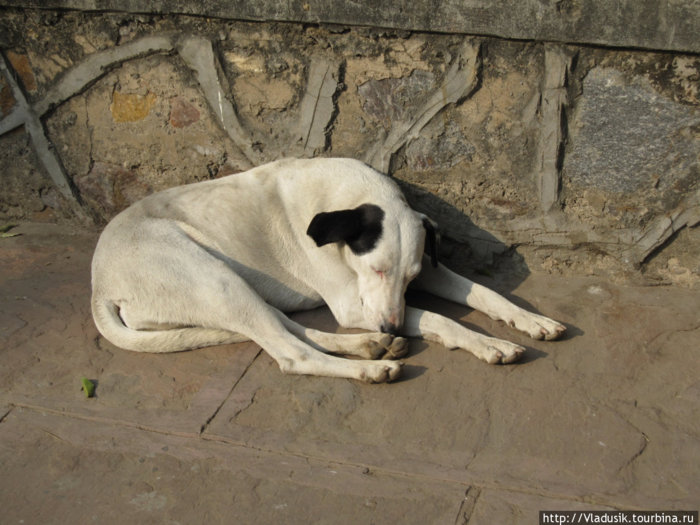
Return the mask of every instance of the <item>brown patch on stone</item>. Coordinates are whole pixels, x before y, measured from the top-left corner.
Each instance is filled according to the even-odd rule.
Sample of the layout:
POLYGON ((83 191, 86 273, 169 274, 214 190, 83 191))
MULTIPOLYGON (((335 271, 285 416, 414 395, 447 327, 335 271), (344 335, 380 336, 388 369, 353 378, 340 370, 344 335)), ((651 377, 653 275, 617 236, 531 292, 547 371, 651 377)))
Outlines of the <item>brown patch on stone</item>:
POLYGON ((3 117, 9 114, 15 105, 16 101, 13 95, 10 87, 4 79, 0 77, 0 117, 3 117))
POLYGON ((170 124, 176 128, 183 128, 195 123, 200 119, 200 113, 196 107, 182 98, 183 97, 175 97, 171 99, 170 124))
POLYGON ((109 107, 115 122, 134 122, 142 120, 147 117, 157 98, 155 94, 149 92, 145 95, 141 95, 128 93, 122 93, 115 91, 112 98, 112 103, 109 107))
POLYGON ((7 51, 7 57, 16 73, 19 77, 26 91, 33 92, 37 90, 37 85, 35 76, 29 60, 28 56, 24 54, 20 54, 12 51, 7 51))
POLYGON ((86 174, 75 178, 75 183, 81 195, 99 214, 108 219, 134 202, 151 193, 152 189, 149 185, 138 179, 135 173, 120 166, 101 162, 95 162, 90 171, 86 174))

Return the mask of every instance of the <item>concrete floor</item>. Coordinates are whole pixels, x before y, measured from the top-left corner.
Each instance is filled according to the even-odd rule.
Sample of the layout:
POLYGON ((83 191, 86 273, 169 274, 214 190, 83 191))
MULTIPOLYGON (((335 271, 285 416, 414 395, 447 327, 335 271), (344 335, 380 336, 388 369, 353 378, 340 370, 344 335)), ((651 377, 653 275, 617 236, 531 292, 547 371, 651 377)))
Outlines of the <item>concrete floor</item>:
MULTIPOLYGON (((539 510, 620 509, 699 509, 700 498, 700 293, 685 288, 622 286, 597 278, 568 278, 534 274, 519 282, 507 277, 483 278, 482 282, 569 326, 568 338, 557 342, 536 342, 468 309, 423 297, 414 300, 463 321, 468 326, 528 346, 527 357, 519 364, 490 367, 464 352, 412 340, 403 380, 391 384, 369 385, 347 380, 282 375, 274 362, 252 342, 168 355, 145 355, 117 349, 99 336, 91 320, 89 269, 95 234, 72 234, 58 226, 24 224, 15 230, 23 235, 0 241, 0 524, 93 523, 429 523, 450 524, 537 523, 539 510), (97 382, 96 398, 86 399, 79 384, 83 375, 97 382)), ((328 311, 321 310, 297 316, 304 323, 335 329, 328 311)))

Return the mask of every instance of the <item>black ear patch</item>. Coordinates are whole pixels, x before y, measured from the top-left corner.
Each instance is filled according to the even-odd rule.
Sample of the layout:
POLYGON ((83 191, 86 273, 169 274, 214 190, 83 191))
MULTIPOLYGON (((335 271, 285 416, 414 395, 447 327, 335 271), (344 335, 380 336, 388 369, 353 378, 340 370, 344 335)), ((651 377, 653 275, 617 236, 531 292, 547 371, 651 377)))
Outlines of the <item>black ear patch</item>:
POLYGON ((440 240, 440 233, 437 224, 427 217, 423 217, 422 222, 426 232, 426 250, 430 254, 431 260, 431 265, 436 268, 438 265, 438 259, 440 240))
POLYGON ((383 228, 382 224, 385 213, 380 207, 372 204, 364 204, 353 209, 341 210, 330 212, 323 212, 316 215, 308 226, 307 233, 319 247, 330 243, 345 242, 357 256, 372 251, 382 234, 383 228))

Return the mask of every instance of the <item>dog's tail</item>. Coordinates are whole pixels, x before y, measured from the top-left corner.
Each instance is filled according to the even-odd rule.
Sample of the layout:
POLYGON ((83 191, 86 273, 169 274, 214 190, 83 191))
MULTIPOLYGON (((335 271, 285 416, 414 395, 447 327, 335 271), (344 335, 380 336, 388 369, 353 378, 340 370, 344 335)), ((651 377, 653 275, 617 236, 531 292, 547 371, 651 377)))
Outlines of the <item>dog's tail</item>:
POLYGON ((161 330, 135 330, 126 326, 119 315, 117 305, 109 300, 103 300, 93 297, 91 304, 94 321, 100 333, 113 344, 121 348, 138 352, 159 353, 177 352, 191 349, 220 344, 227 344, 245 341, 249 339, 239 334, 222 330, 194 327, 177 328, 161 330))

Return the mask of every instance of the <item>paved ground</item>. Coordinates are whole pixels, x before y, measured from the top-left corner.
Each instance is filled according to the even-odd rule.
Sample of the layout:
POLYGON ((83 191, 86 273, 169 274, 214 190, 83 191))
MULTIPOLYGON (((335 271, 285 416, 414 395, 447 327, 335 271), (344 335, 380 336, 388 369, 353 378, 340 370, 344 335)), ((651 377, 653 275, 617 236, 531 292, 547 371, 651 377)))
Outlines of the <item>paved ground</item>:
MULTIPOLYGON (((433 300, 431 306, 481 330, 525 344, 529 349, 527 360, 514 366, 488 366, 466 353, 412 341, 403 381, 373 386, 346 380, 281 375, 275 364, 252 343, 167 355, 145 355, 119 350, 98 336, 89 313, 89 266, 95 235, 69 235, 59 227, 22 225, 20 236, 0 241, 0 524, 93 523, 425 523, 450 524, 537 523, 539 509, 698 509, 700 505, 700 293, 685 288, 620 286, 595 278, 561 278, 534 274, 521 282, 484 278, 485 282, 568 324, 569 338, 556 343, 533 342, 480 314, 433 300), (97 397, 87 400, 79 388, 82 375, 97 381, 97 397)), ((299 318, 322 327, 333 327, 328 312, 318 311, 299 318)))

